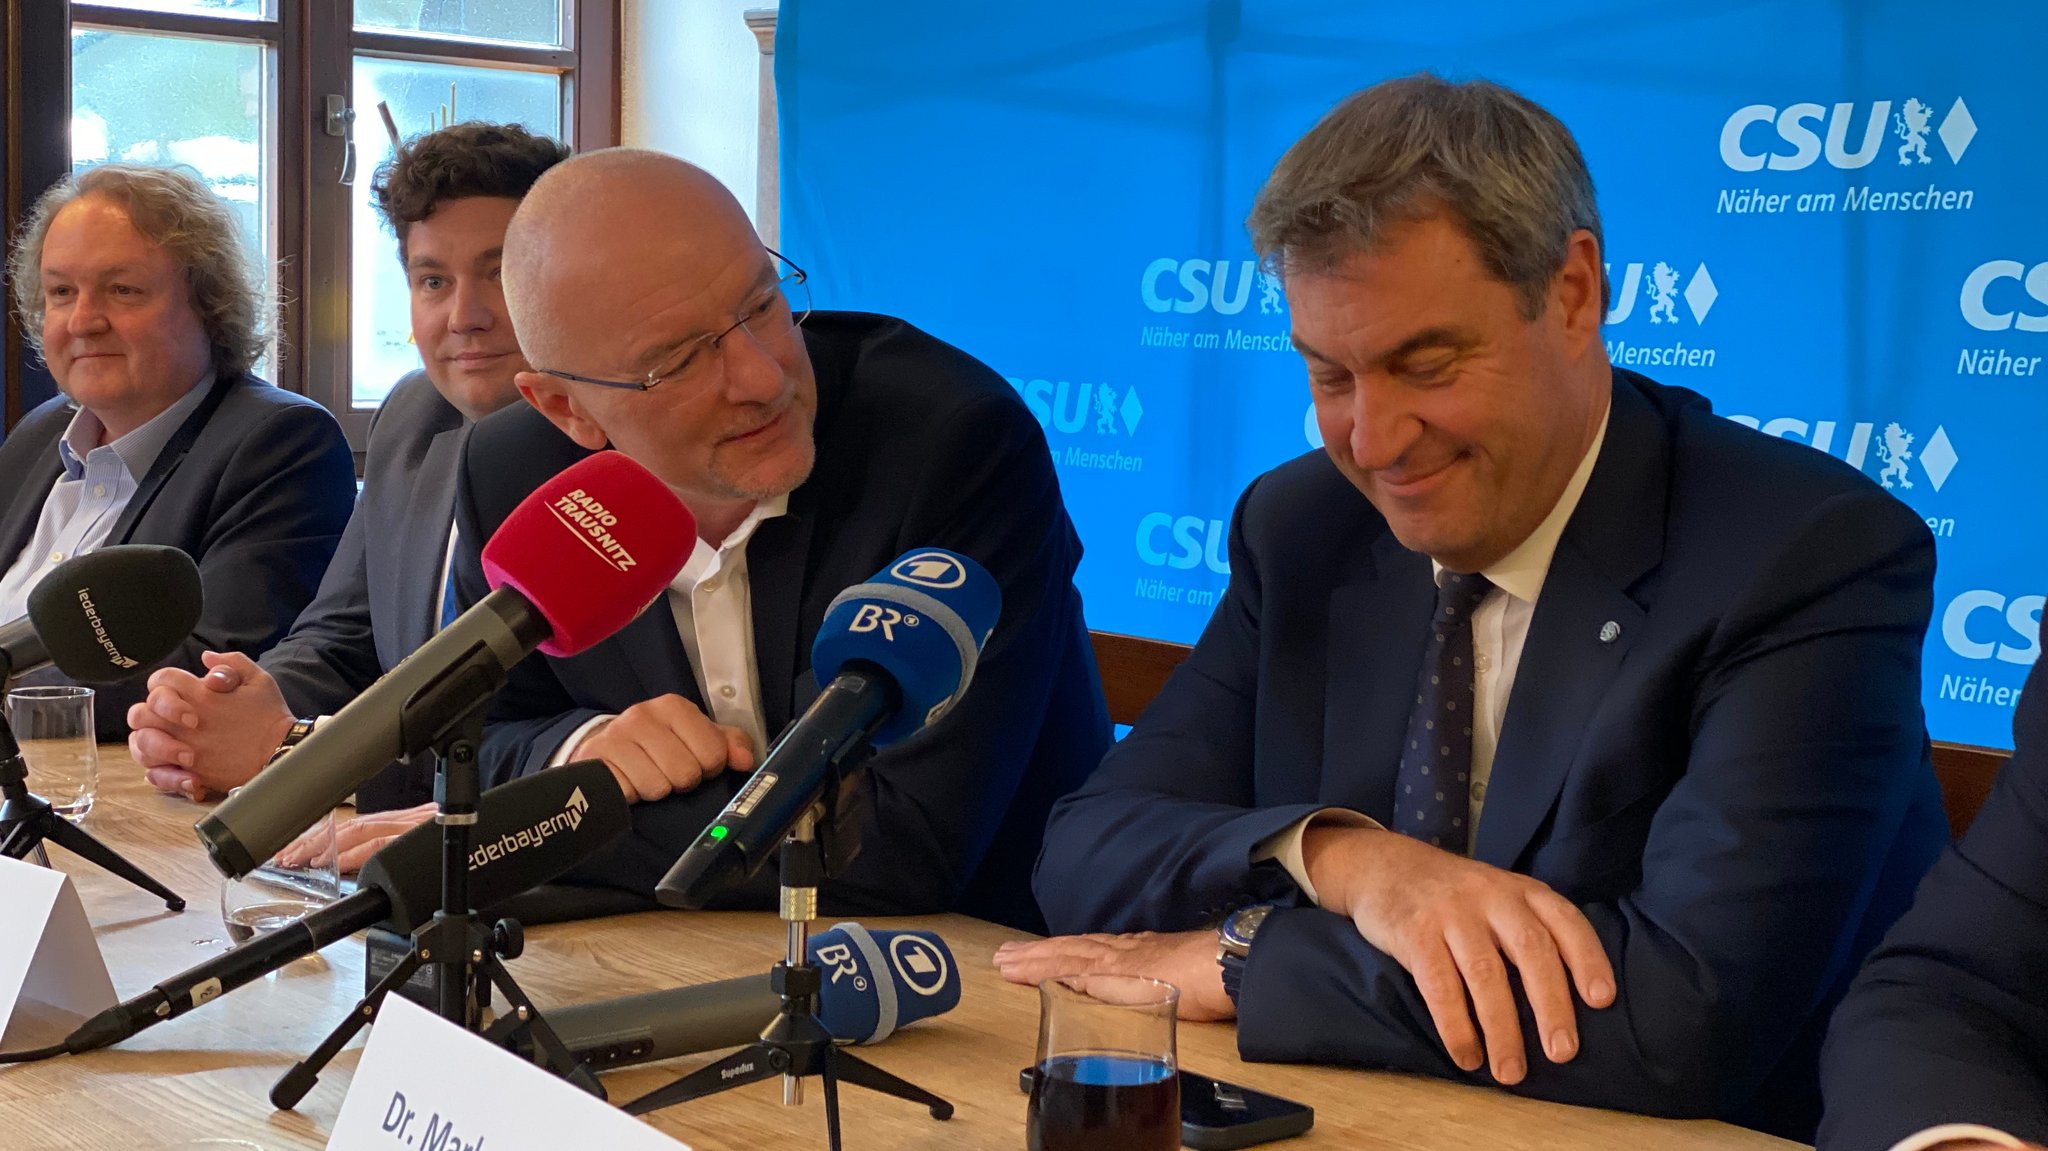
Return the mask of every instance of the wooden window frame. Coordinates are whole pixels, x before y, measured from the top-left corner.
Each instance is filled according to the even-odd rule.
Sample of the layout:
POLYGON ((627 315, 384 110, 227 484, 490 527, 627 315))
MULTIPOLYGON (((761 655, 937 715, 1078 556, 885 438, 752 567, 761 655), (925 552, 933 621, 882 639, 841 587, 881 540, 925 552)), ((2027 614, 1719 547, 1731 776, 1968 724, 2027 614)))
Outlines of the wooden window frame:
MULTIPOLYGON (((339 183, 349 141, 325 132, 326 96, 337 93, 353 108, 353 61, 357 56, 551 73, 561 76, 561 121, 571 147, 580 151, 615 145, 621 139, 621 0, 566 0, 562 47, 538 47, 383 30, 356 30, 350 0, 273 0, 270 18, 154 12, 98 3, 51 0, 6 0, 6 23, 0 27, 0 61, 8 65, 4 101, 6 135, 0 146, 9 234, 35 196, 69 171, 70 30, 73 25, 262 44, 275 53, 276 120, 265 128, 274 135, 273 184, 280 351, 272 382, 320 401, 339 418, 358 452, 365 449, 370 412, 354 410, 350 359, 352 187, 339 183)), ((54 391, 10 316, 5 329, 6 427, 54 391)), ((371 178, 359 165, 354 181, 371 178)))

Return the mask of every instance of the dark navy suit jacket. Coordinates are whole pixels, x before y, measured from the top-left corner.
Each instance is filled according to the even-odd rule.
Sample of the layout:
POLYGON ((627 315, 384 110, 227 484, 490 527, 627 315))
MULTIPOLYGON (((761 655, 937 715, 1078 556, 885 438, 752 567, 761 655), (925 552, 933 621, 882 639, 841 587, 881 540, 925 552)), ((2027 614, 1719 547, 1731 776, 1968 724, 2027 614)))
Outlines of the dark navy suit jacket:
POLYGON ((2016 751, 1966 835, 1942 856, 1920 887, 1915 902, 1867 964, 1832 1024, 1822 1067, 1827 1108, 1818 1143, 1827 1151, 1882 1151, 1901 1138, 1945 1122, 1989 1125, 2037 1143, 2048 1142, 2048 661, 2041 661, 2030 674, 2013 722, 2016 751))
MULTIPOLYGON (((1716 418, 1700 396, 1617 370, 1607 439, 1540 593, 1504 720, 1474 855, 1490 865, 1537 877, 1581 907, 1604 943, 1619 981, 1618 1002, 1601 1012, 1580 1007, 1581 1055, 1560 1067, 1535 1054, 1516 1092, 1569 1102, 1671 1116, 1716 1116, 1803 1136, 1818 1117, 1816 1066, 1821 1028, 1862 957, 1901 911, 1946 836, 1919 703, 1921 639, 1930 614, 1934 548, 1925 524, 1866 478, 1824 454, 1716 418)), ((1056 932, 1197 929, 1234 904, 1301 896, 1277 864, 1248 862, 1259 841, 1325 805, 1389 820, 1400 748, 1434 599, 1430 560, 1401 546, 1373 508, 1319 452, 1261 476, 1241 498, 1232 524, 1230 586, 1191 657, 1088 784, 1054 811, 1035 885, 1056 932)), ((1253 945, 1240 992, 1239 1048, 1249 1059, 1357 1063, 1487 1083, 1450 1062, 1411 977, 1338 915, 1305 905, 1273 913, 1253 945)))
MULTIPOLYGON (((816 462, 809 479, 791 494, 786 515, 762 522, 746 546, 763 723, 772 738, 817 697, 809 653, 831 599, 912 548, 942 546, 975 558, 1001 587, 1001 615, 962 703, 931 728, 876 755, 865 774, 860 856, 820 890, 832 914, 913 914, 955 909, 1027 928, 1041 925, 1030 891, 1030 870, 1051 804, 1092 772, 1109 742, 1107 718, 1073 575, 1082 549, 1067 515, 1042 431, 1015 393, 989 367, 899 320, 867 314, 818 312, 802 328, 817 381, 816 462)), ((572 658, 528 657, 498 698, 480 755, 489 783, 540 770, 568 734, 591 717, 671 692, 703 704, 665 596, 614 637, 572 658)), ((522 404, 478 422, 465 453, 458 512, 462 541, 457 583, 467 603, 484 594, 477 547, 529 491, 587 453, 522 404)), ((747 778, 725 772, 690 793, 634 808, 634 833, 578 876, 646 894, 747 778)), ((773 866, 719 905, 774 907, 773 866)))
MULTIPOLYGON (((217 379, 212 390, 167 442, 106 539, 105 544, 161 544, 181 548, 198 563, 205 602, 200 621, 178 651, 158 665, 201 671, 200 652, 210 649, 260 655, 278 641, 315 593, 350 515, 355 493, 353 457, 334 417, 312 401, 246 375, 217 379)), ((29 412, 0 447, 0 563, 11 563, 30 538, 61 468, 56 445, 77 409, 61 395, 29 412)), ((147 694, 145 674, 123 683, 95 685, 98 738, 112 742, 127 737, 126 709, 147 694)), ((52 667, 22 677, 22 683, 67 683, 52 667)))
MULTIPOLYGON (((296 715, 332 715, 433 635, 441 607, 441 578, 453 511, 458 464, 468 425, 459 411, 439 394, 424 372, 412 372, 396 385, 372 420, 362 493, 315 599, 299 616, 288 635, 262 659, 296 715)), ((433 798, 433 757, 422 756, 419 763, 398 763, 356 789, 357 808, 369 812, 411 806, 433 798)))

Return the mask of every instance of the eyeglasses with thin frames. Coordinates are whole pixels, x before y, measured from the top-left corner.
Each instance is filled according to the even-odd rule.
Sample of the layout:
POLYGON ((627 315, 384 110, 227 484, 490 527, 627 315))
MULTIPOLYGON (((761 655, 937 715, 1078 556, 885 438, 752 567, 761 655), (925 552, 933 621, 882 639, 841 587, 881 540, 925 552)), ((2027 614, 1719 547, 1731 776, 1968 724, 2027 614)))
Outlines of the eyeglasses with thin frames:
POLYGON ((627 381, 585 376, 555 369, 535 368, 540 373, 567 380, 611 388, 648 391, 664 383, 689 384, 717 360, 724 340, 742 326, 762 344, 789 336, 801 327, 810 312, 808 273, 772 249, 763 249, 787 271, 773 284, 750 296, 731 325, 717 333, 702 336, 678 346, 640 380, 627 381))

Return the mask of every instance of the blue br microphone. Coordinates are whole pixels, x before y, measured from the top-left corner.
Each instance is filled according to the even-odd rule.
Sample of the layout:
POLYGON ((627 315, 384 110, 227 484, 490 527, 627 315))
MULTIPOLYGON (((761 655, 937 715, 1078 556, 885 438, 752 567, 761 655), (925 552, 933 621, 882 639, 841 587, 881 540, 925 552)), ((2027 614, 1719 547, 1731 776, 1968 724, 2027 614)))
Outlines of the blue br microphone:
POLYGON ((954 1009, 961 995, 960 973, 946 944, 931 932, 903 930, 870 930, 855 922, 843 922, 809 939, 809 956, 824 978, 816 1015, 836 1038, 865 1044, 881 1042, 901 1026, 954 1009))
POLYGON ((944 716, 968 690, 978 658, 1000 615, 1000 588, 984 568, 965 556, 938 548, 908 552, 869 580, 845 590, 830 604, 812 648, 812 669, 824 689, 810 707, 773 742, 759 767, 702 834, 684 851, 656 888, 657 897, 668 906, 702 908, 713 896, 759 871, 805 813, 869 751, 910 737, 944 716))
MULTIPOLYGON (((780 1011, 781 1001, 766 974, 551 1009, 547 1017, 571 1056, 599 1071, 704 1052, 724 1050, 753 1043, 780 1011)), ((870 929, 849 921, 810 937, 807 955, 822 977, 816 1014, 838 1043, 877 1044, 901 1028, 955 1009, 961 996, 961 979, 955 958, 942 938, 928 931, 870 929)), ((532 1057, 530 1042, 522 1038, 511 1045, 521 1056, 532 1057)))

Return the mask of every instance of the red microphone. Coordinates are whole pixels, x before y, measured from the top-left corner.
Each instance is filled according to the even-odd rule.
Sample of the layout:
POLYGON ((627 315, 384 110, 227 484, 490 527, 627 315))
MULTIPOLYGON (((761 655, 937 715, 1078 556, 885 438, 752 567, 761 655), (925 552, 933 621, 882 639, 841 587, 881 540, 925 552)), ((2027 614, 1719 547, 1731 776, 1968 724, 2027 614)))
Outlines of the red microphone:
POLYGON ((638 463, 610 449, 584 459, 545 483, 512 511, 482 552, 482 567, 491 588, 517 591, 548 623, 551 633, 538 649, 554 657, 578 654, 620 630, 662 594, 692 553, 697 535, 693 517, 671 490, 638 463))
POLYGON ((620 630, 663 593, 693 551, 697 532, 691 514, 661 480, 614 450, 581 460, 538 488, 507 517, 482 552, 485 574, 493 590, 198 823, 197 830, 218 869, 233 878, 247 875, 391 762, 434 746, 477 713, 503 685, 510 669, 536 648, 557 656, 583 651, 620 630))

